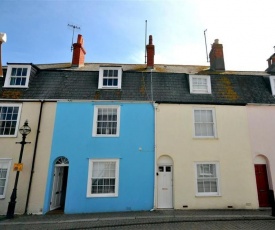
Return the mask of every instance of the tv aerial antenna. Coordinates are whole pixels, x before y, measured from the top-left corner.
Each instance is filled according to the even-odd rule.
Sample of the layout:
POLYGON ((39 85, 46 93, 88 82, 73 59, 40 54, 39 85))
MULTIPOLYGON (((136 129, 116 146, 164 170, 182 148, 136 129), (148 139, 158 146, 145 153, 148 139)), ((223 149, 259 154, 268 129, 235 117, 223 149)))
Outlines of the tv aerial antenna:
POLYGON ((75 25, 69 24, 67 25, 73 29, 72 40, 71 51, 73 51, 73 47, 74 33, 75 29, 79 29, 80 31, 80 27, 79 27, 75 25))
POLYGON ((204 32, 205 43, 206 51, 207 62, 209 62, 208 55, 207 44, 206 37, 206 33, 207 29, 205 29, 204 32))

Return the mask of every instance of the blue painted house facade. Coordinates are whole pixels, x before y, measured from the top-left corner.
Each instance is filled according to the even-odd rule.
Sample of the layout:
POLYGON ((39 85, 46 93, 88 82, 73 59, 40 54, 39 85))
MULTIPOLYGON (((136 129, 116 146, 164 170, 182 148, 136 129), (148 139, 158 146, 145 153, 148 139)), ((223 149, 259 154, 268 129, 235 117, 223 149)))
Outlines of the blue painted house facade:
POLYGON ((44 213, 60 207, 64 209, 64 213, 80 213, 148 210, 152 209, 154 204, 154 108, 152 103, 146 102, 141 103, 129 102, 98 102, 58 102, 57 105, 52 147, 45 198, 44 213))

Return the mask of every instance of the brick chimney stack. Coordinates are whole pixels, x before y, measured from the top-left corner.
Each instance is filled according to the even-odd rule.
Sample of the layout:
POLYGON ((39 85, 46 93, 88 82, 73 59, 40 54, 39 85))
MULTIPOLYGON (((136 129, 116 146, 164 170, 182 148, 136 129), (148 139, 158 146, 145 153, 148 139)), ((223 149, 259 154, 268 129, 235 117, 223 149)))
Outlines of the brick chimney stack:
POLYGON ((269 67, 274 64, 275 64, 275 52, 268 60, 267 58, 268 63, 268 67, 269 67))
POLYGON ((151 34, 149 37, 149 43, 150 44, 146 45, 147 55, 147 69, 153 69, 154 67, 154 62, 155 48, 153 44, 153 38, 151 34))
POLYGON ((84 46, 84 41, 82 35, 79 34, 77 39, 77 43, 74 43, 73 46, 73 52, 72 63, 72 67, 83 67, 84 65, 84 61, 86 52, 83 46, 84 46))
POLYGON ((212 43, 212 48, 209 55, 210 59, 210 69, 216 71, 225 71, 224 57, 223 52, 223 45, 221 44, 219 44, 219 40, 217 39, 216 38, 213 44, 212 43))
POLYGON ((275 71, 275 53, 273 54, 267 59, 268 63, 268 68, 265 70, 266 72, 271 74, 274 75, 275 71))

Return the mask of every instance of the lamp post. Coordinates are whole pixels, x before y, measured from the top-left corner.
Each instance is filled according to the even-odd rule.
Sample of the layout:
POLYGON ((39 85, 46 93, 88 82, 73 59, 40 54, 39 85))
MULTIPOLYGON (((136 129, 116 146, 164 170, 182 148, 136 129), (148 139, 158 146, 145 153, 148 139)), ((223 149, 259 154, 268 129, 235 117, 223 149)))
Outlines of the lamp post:
MULTIPOLYGON (((10 200, 8 207, 6 218, 10 219, 14 217, 14 213, 15 209, 17 195, 17 187, 19 176, 20 171, 18 170, 17 169, 16 175, 14 187, 11 195, 10 200)), ((22 141, 20 142, 16 142, 16 144, 21 144, 21 149, 20 151, 19 162, 17 163, 21 164, 24 149, 24 145, 26 144, 29 144, 31 142, 26 142, 25 140, 27 135, 31 132, 31 128, 28 125, 28 121, 26 120, 24 124, 19 130, 19 131, 22 135, 22 141)))

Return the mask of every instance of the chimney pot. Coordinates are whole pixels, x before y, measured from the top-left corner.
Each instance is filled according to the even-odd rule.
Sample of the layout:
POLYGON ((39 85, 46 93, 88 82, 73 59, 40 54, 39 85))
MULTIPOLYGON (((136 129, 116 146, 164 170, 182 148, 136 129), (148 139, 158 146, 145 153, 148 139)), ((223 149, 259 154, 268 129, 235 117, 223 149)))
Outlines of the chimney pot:
POLYGON ((73 52, 72 63, 72 67, 83 67, 84 65, 85 56, 86 52, 83 46, 84 46, 84 41, 82 35, 79 34, 78 36, 77 43, 74 43, 73 46, 73 52))
POLYGON ((153 39, 151 34, 149 37, 149 45, 153 45, 153 39))

